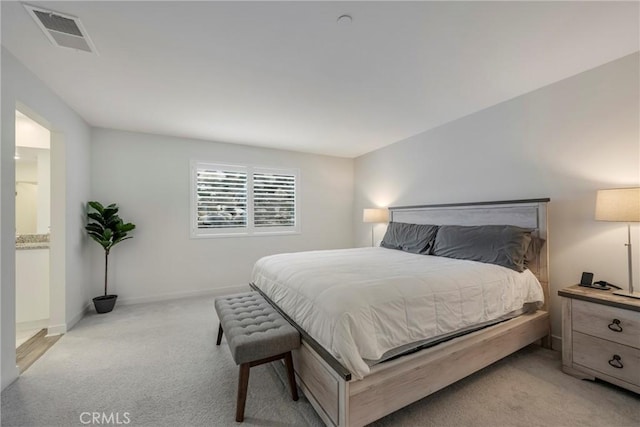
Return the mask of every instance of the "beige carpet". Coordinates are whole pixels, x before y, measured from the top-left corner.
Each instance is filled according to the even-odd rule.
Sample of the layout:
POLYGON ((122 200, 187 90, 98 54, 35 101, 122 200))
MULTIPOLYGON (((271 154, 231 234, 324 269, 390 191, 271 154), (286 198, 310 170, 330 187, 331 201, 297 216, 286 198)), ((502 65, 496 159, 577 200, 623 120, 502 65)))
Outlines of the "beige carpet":
MULTIPOLYGON (((212 298, 206 298, 122 307, 107 315, 89 315, 2 393, 2 426, 81 426, 90 418, 82 413, 103 413, 131 426, 220 426, 235 425, 234 417, 237 370, 224 343, 219 347, 214 346, 217 328, 212 298)), ((635 426, 640 426, 640 396, 604 383, 581 381, 561 373, 559 353, 531 346, 441 391, 375 423, 381 426, 577 426, 635 426)), ((266 426, 289 426, 322 425, 310 404, 303 398, 298 402, 291 401, 283 381, 284 373, 280 365, 271 364, 251 368, 245 425, 266 426)))

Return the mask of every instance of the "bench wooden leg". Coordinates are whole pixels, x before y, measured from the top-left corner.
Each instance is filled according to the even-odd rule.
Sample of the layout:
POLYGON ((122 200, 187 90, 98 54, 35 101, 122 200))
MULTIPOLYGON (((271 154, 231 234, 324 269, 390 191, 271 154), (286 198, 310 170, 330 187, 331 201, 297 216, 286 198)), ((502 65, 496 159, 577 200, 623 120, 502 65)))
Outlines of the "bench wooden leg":
POLYGON ((240 365, 239 372, 239 376, 237 397, 236 418, 236 422, 242 422, 244 419, 244 413, 247 394, 249 377, 250 369, 250 363, 245 363, 240 365))
POLYGON ((291 352, 287 352, 285 355, 285 363, 287 371, 287 374, 291 391, 292 400, 297 401, 299 399, 297 391, 297 386, 295 380, 295 376, 291 352))
POLYGON ((223 329, 221 324, 220 322, 218 332, 216 345, 220 345, 223 333, 223 329))

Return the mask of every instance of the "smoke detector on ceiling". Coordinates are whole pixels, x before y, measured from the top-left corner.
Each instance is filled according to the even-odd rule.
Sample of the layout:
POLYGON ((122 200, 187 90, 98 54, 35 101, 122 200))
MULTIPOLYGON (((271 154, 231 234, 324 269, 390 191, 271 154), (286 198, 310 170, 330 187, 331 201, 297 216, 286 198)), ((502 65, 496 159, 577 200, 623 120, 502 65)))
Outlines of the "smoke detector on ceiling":
POLYGON ((351 24, 353 20, 352 16, 351 16, 347 14, 343 14, 337 18, 337 23, 340 25, 344 26, 349 25, 351 24))
POLYGON ((73 16, 64 14, 25 4, 24 6, 48 39, 55 46, 73 49, 97 54, 95 47, 79 19, 73 16))

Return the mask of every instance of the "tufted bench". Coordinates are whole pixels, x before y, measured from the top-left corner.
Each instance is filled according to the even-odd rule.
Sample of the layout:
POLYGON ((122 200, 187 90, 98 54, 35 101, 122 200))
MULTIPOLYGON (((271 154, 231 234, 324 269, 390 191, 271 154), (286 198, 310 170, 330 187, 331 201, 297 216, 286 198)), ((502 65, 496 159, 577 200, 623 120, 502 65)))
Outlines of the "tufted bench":
POLYGON ((249 377, 249 371, 251 367, 281 359, 285 360, 292 399, 297 402, 298 396, 295 381, 291 350, 300 347, 300 336, 298 331, 292 326, 257 292, 253 291, 216 298, 214 305, 220 321, 216 345, 220 345, 223 332, 225 336, 234 361, 240 366, 237 398, 236 421, 242 422, 244 418, 244 413, 249 377))

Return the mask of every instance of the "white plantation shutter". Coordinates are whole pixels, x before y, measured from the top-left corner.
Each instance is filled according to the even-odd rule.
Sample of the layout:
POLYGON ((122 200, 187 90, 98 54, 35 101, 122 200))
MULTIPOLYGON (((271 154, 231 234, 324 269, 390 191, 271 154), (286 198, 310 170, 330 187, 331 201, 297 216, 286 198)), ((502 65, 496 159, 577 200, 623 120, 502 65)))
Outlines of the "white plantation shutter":
POLYGON ((242 227, 247 227, 248 221, 247 204, 247 171, 235 170, 230 170, 224 166, 211 165, 198 167, 196 173, 197 229, 226 229, 242 227))
POLYGON ((294 227, 296 215, 296 179, 295 175, 279 173, 253 173, 253 201, 254 225, 256 228, 267 227, 294 227))
POLYGON ((192 237, 199 237, 233 235, 253 235, 298 232, 297 207, 297 186, 298 172, 294 170, 283 170, 248 166, 228 165, 192 162, 192 237))

